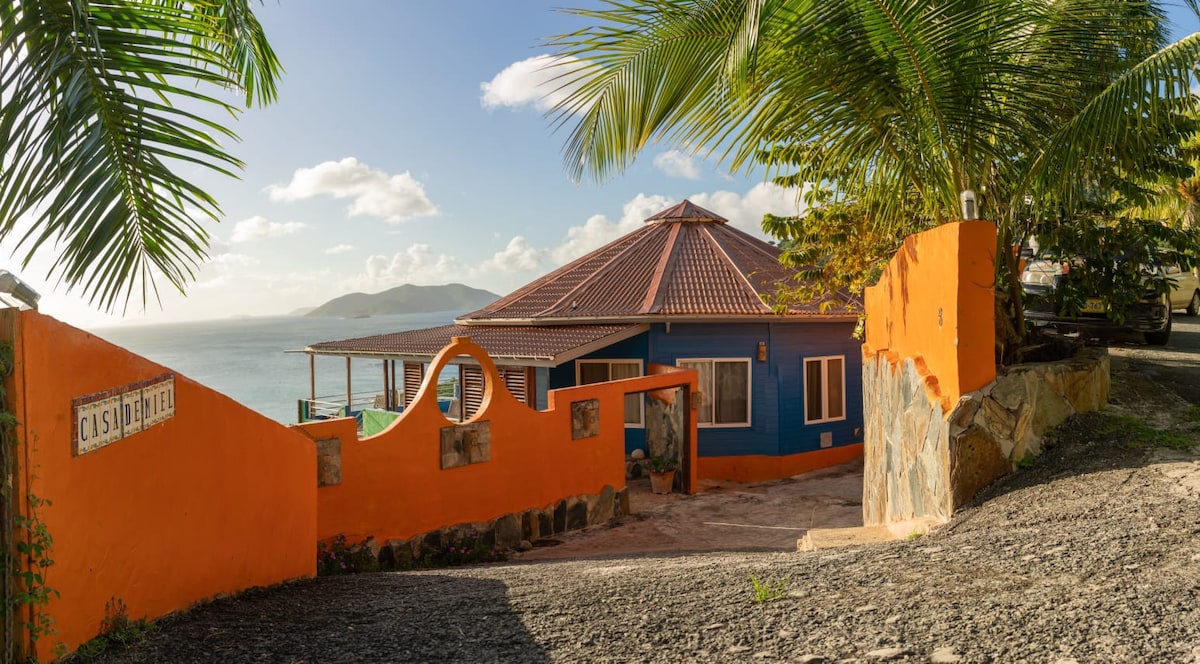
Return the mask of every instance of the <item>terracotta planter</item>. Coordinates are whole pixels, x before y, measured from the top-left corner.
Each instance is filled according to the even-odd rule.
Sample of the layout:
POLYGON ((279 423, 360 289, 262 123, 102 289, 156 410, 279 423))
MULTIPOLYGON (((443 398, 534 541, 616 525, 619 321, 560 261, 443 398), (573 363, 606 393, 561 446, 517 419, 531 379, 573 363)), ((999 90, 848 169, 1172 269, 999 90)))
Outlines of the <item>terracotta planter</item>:
POLYGON ((672 492, 673 482, 675 471, 674 469, 662 472, 650 472, 650 476, 652 492, 656 494, 668 494, 672 492))

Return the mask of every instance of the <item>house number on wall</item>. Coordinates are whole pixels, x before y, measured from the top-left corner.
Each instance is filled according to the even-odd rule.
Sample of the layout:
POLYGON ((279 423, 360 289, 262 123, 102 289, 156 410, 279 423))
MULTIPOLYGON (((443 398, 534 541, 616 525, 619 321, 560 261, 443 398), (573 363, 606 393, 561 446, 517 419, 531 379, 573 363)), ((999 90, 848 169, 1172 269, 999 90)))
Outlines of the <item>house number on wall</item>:
POLYGON ((174 416, 175 412, 175 374, 166 374, 155 378, 73 399, 74 444, 76 456, 88 453, 139 432, 174 416))

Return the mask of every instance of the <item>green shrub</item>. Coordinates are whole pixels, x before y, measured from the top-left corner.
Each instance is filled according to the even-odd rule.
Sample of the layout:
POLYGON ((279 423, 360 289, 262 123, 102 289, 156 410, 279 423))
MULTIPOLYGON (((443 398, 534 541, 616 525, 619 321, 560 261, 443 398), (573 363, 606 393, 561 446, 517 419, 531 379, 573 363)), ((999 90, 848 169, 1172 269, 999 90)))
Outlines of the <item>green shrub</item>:
POLYGON ((786 578, 778 581, 766 581, 760 580, 755 574, 749 577, 753 587, 754 597, 754 603, 760 604, 777 600, 783 598, 787 593, 790 580, 786 578))
POLYGON ((156 624, 144 618, 134 620, 129 617, 127 607, 122 598, 112 598, 106 603, 105 616, 101 623, 100 634, 79 647, 70 659, 74 661, 87 661, 95 658, 113 646, 124 648, 144 640, 157 629, 156 624))
POLYGON ((1200 422, 1200 406, 1195 405, 1191 405, 1184 414, 1183 419, 1189 422, 1200 422))

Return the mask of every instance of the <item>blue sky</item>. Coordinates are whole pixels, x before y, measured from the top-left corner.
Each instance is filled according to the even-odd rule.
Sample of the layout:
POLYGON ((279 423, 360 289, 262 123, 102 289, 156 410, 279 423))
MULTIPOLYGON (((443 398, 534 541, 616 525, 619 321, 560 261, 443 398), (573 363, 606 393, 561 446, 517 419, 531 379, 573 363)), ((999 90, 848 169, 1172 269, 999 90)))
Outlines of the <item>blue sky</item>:
MULTIPOLYGON (((588 0, 285 0, 269 0, 256 11, 286 69, 276 105, 246 111, 233 126, 243 141, 229 148, 248 165, 239 181, 200 172, 191 175, 221 202, 225 219, 211 227, 213 256, 184 297, 164 292, 161 304, 132 305, 123 320, 102 314, 42 279, 46 264, 40 261, 21 275, 43 294, 42 311, 81 326, 282 314, 352 291, 375 292, 406 283, 431 284, 458 281, 502 294, 636 227, 647 216, 686 197, 725 216, 741 228, 754 233, 764 212, 794 212, 795 194, 766 184, 761 173, 731 177, 724 169, 661 146, 651 147, 624 175, 604 183, 570 181, 560 162, 565 132, 555 133, 545 116, 534 58, 548 53, 542 39, 582 26, 581 20, 555 8, 596 5, 588 0)), ((1192 32, 1197 22, 1181 6, 1169 8, 1178 30, 1192 32)))

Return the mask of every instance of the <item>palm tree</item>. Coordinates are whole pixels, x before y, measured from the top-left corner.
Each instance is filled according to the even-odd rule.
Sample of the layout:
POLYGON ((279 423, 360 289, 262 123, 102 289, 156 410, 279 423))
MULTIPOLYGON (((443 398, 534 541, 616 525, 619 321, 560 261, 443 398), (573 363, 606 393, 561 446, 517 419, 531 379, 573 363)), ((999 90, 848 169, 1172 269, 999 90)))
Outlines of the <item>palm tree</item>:
POLYGON ((237 115, 240 105, 223 99, 229 89, 244 95, 245 105, 273 102, 281 68, 247 0, 128 0, 102 3, 83 0, 16 0, 0 4, 0 143, 4 150, 0 174, 0 238, 13 238, 26 268, 36 252, 57 252, 50 275, 108 311, 126 305, 139 289, 143 305, 162 279, 181 292, 206 254, 207 234, 198 219, 220 217, 217 201, 178 173, 182 168, 197 166, 231 176, 243 165, 220 145, 237 138, 233 132, 208 116, 213 110, 237 115))
MULTIPOLYGON (((959 194, 968 188, 979 192, 982 215, 999 223, 1001 248, 1019 243, 1039 219, 1069 217, 1071 211, 1115 190, 1132 191, 1131 176, 1176 163, 1183 130, 1177 119, 1191 107, 1190 72, 1200 59, 1200 33, 1168 44, 1159 4, 1132 0, 843 0, 615 0, 599 10, 572 10, 597 24, 553 40, 564 65, 559 81, 573 92, 557 108, 556 122, 570 127, 564 162, 574 177, 604 178, 622 172, 650 142, 667 141, 704 155, 718 155, 736 170, 759 164, 788 181, 817 183, 877 214, 883 227, 900 227, 899 219, 914 213, 938 223, 959 218, 959 194)), ((1007 286, 1007 312, 1020 336, 1020 289, 1011 252, 999 268, 1007 286)))

